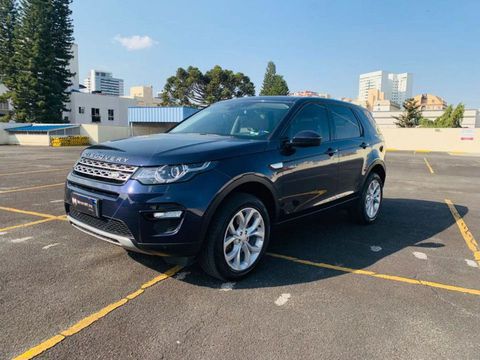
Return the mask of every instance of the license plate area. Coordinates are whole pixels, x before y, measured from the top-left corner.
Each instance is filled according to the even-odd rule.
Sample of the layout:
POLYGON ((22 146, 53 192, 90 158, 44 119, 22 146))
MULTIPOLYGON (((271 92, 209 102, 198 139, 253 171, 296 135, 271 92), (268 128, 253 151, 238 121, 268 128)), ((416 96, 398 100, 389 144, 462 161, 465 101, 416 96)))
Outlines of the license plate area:
POLYGON ((71 200, 72 208, 79 212, 83 213, 97 217, 100 217, 100 213, 99 208, 100 200, 92 197, 83 195, 73 192, 71 195, 71 200))

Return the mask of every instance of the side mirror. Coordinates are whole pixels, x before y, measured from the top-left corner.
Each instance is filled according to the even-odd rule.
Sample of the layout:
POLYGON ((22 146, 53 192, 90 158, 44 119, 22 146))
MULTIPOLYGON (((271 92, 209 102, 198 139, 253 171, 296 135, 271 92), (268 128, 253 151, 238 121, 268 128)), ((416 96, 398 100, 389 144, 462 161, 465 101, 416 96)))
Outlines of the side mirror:
POLYGON ((304 147, 319 146, 321 142, 321 136, 317 132, 309 130, 304 130, 297 133, 290 142, 290 145, 294 147, 304 147))

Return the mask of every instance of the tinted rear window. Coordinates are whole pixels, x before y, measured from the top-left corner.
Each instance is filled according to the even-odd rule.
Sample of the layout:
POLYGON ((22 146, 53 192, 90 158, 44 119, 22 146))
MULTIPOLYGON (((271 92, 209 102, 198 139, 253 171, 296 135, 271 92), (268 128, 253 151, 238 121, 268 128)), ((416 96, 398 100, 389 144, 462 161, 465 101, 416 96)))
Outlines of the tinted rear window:
POLYGON ((345 139, 359 137, 361 136, 361 129, 359 124, 354 114, 351 109, 347 107, 333 105, 328 107, 331 112, 334 125, 335 129, 335 139, 345 139))

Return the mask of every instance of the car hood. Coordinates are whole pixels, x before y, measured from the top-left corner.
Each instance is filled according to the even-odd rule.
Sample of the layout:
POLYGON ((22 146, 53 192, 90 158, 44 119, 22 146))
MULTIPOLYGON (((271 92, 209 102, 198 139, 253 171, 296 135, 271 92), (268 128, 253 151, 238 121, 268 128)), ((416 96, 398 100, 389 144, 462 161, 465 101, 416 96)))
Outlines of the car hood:
POLYGON ((121 163, 138 166, 152 166, 168 164, 184 164, 218 160, 231 157, 252 154, 264 150, 267 144, 267 140, 259 140, 243 139, 225 136, 193 134, 173 134, 167 133, 144 136, 140 136, 107 142, 87 148, 81 155, 91 158, 111 162, 121 163))

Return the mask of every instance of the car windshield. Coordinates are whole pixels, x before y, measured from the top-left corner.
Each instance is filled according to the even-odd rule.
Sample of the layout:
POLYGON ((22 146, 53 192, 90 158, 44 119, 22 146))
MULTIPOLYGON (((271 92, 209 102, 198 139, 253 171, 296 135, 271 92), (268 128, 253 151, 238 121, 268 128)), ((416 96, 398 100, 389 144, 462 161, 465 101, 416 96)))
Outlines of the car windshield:
POLYGON ((241 101, 221 102, 211 106, 195 114, 170 131, 172 133, 188 133, 211 134, 258 139, 265 139, 271 134, 287 113, 291 106, 290 103, 258 101, 246 100, 248 101, 241 101))

